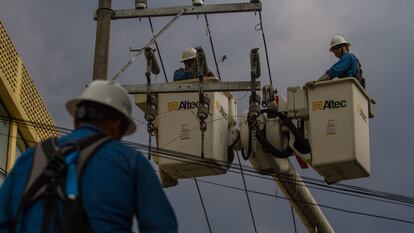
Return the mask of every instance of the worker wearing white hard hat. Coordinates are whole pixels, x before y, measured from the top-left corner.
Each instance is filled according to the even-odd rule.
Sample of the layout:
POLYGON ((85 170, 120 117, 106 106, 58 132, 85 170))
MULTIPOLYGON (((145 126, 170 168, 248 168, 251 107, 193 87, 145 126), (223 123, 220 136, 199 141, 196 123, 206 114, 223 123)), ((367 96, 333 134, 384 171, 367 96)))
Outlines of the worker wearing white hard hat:
POLYGON ((133 216, 137 216, 139 232, 166 232, 177 233, 177 224, 174 212, 162 189, 158 178, 154 170, 142 153, 118 141, 125 135, 129 135, 135 132, 136 128, 132 115, 132 103, 126 90, 119 84, 113 81, 103 80, 95 80, 84 89, 80 96, 68 101, 66 107, 69 113, 73 116, 76 129, 62 140, 69 141, 97 133, 114 138, 102 146, 90 160, 87 165, 82 179, 85 184, 82 189, 85 213, 90 219, 90 223, 95 232, 130 232, 133 216), (123 210, 117 212, 112 210, 123 210))
MULTIPOLYGON (((177 81, 191 79, 197 78, 197 73, 198 75, 197 68, 197 51, 194 47, 190 47, 186 49, 182 52, 182 53, 180 61, 184 64, 184 68, 177 69, 174 73, 174 81, 177 81)), ((207 76, 214 76, 214 73, 210 71, 209 70, 207 76)))
POLYGON ((365 89, 365 80, 362 76, 362 72, 361 65, 358 59, 354 54, 349 52, 349 49, 351 45, 344 37, 339 35, 336 35, 332 37, 330 44, 329 51, 333 53, 335 57, 339 58, 339 61, 330 67, 331 68, 324 73, 317 81, 323 81, 330 80, 336 77, 338 78, 353 77, 357 79, 365 89))
POLYGON ((174 81, 177 81, 190 79, 197 78, 197 66, 196 53, 196 49, 195 49, 191 47, 186 49, 182 52, 180 62, 184 64, 184 68, 177 69, 174 73, 174 81))
MULTIPOLYGON (((23 153, 0 188, 0 232, 11 232, 16 228, 22 233, 33 232, 35 228, 39 232, 89 232, 92 228, 94 233, 115 232, 131 232, 134 218, 138 221, 139 232, 144 233, 164 232, 169 233, 177 233, 177 221, 171 205, 161 187, 158 177, 148 160, 142 153, 119 141, 125 135, 132 134, 136 128, 131 113, 132 104, 125 89, 120 85, 111 81, 99 80, 93 82, 84 90, 80 96, 67 102, 66 106, 68 111, 74 118, 75 130, 66 135, 42 142, 23 153), (25 186, 27 182, 22 182, 32 176, 36 174, 48 182, 45 186, 33 185, 27 190, 33 190, 33 186, 39 187, 39 192, 32 192, 32 194, 41 194, 35 198, 31 199, 30 205, 22 205, 28 201, 25 186), (69 146, 76 147, 76 152, 70 152, 66 150, 69 146), (40 188, 47 187, 48 193, 43 193, 40 188), (61 188, 62 196, 58 194, 57 187, 61 188), (41 164, 47 157, 50 162, 44 161, 42 166, 34 166, 41 164), (10 209, 19 210, 18 214, 13 213, 10 209), (59 175, 59 179, 55 181, 49 177, 53 178, 59 175), (91 154, 85 157, 85 152, 91 154)), ((33 183, 38 184, 40 179, 36 179, 33 183)))
POLYGON ((84 174, 82 179, 85 184, 82 189, 85 212, 95 233, 104 232, 130 232, 134 215, 138 219, 139 233, 162 232, 177 233, 177 221, 173 210, 160 184, 158 177, 149 162, 142 153, 118 141, 125 135, 129 135, 135 132, 136 128, 131 112, 132 104, 127 91, 118 83, 105 80, 96 80, 89 84, 80 96, 68 101, 66 107, 69 113, 73 116, 76 129, 62 140, 66 142, 86 137, 97 133, 114 138, 102 146, 90 160, 85 168, 84 174))

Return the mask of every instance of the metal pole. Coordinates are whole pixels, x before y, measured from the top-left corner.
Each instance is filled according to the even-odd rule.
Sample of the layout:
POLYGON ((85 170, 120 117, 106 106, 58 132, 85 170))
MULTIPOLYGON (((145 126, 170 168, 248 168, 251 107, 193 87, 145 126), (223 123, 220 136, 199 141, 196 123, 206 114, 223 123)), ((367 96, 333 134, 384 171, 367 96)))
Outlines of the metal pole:
POLYGON ((307 229, 310 233, 335 233, 332 227, 311 193, 303 181, 290 162, 288 162, 288 171, 283 173, 282 177, 273 176, 273 178, 278 184, 280 188, 288 199, 295 211, 298 215, 304 224, 307 229))
POLYGON ((109 50, 110 28, 112 14, 111 3, 112 0, 99 0, 99 4, 97 12, 97 26, 96 35, 95 50, 94 63, 93 76, 93 80, 101 79, 106 80, 107 78, 108 64, 109 50))
MULTIPOLYGON (((288 159, 271 159, 266 161, 267 164, 275 174, 272 176, 275 181, 286 197, 289 201, 294 210, 300 218, 309 233, 335 233, 332 227, 308 188, 300 176, 296 171, 294 167, 288 159)), ((263 163, 260 157, 254 157, 252 156, 248 159, 256 170, 260 170, 261 168, 260 164, 263 163)), ((270 154, 266 156, 271 156, 270 154)))

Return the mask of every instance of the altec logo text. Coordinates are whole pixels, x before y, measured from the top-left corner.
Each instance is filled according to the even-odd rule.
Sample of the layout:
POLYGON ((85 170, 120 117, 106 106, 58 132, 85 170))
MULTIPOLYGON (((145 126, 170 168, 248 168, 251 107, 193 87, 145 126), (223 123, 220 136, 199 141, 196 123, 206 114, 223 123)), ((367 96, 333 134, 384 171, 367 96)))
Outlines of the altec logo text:
POLYGON ((193 101, 183 100, 181 101, 177 101, 169 102, 168 105, 168 111, 186 110, 194 109, 199 107, 200 105, 199 101, 193 101))
POLYGON ((312 107, 313 111, 320 111, 330 109, 336 109, 343 108, 347 107, 347 101, 345 100, 327 100, 323 101, 316 101, 312 102, 312 107))
MULTIPOLYGON (((182 101, 176 101, 168 102, 168 111, 169 111, 190 110, 195 109, 200 107, 200 102, 198 101, 180 100, 182 101)), ((215 107, 218 112, 222 115, 224 119, 228 119, 228 115, 221 104, 217 101, 215 103, 215 107)))

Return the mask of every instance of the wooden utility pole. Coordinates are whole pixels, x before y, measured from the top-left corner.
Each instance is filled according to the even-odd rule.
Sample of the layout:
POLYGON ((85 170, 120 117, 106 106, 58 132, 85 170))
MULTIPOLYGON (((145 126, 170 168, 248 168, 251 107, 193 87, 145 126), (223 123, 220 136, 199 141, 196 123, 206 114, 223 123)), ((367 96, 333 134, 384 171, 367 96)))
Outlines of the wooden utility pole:
POLYGON ((93 80, 101 79, 106 81, 107 77, 108 67, 109 49, 110 29, 111 19, 113 12, 111 8, 111 0, 99 0, 99 4, 98 9, 96 13, 97 23, 96 35, 95 50, 94 60, 93 75, 93 80))

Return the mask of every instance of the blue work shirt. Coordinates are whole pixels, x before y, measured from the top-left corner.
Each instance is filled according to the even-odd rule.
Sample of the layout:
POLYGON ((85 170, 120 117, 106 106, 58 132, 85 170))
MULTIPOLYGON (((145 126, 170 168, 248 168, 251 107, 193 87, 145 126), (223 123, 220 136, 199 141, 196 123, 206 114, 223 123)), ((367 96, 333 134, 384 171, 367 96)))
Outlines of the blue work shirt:
POLYGON ((340 78, 349 77, 355 77, 359 70, 359 64, 358 60, 354 54, 346 52, 340 57, 339 61, 332 66, 327 72, 326 70, 326 74, 332 79, 336 77, 340 78))
POLYGON ((186 69, 181 68, 179 69, 174 72, 174 76, 173 80, 175 81, 179 81, 183 80, 192 79, 196 78, 193 73, 186 71, 184 70, 186 69))
MULTIPOLYGON (((131 229, 134 215, 137 217, 140 233, 177 233, 177 222, 173 211, 161 187, 157 176, 146 158, 139 152, 123 144, 118 140, 111 140, 98 149, 86 165, 84 169, 81 186, 83 202, 83 207, 89 220, 94 233, 131 233, 131 229)), ((0 233, 8 233, 13 219, 15 215, 27 182, 34 154, 34 147, 30 149, 20 156, 11 172, 0 189, 0 233)), ((44 207, 42 201, 38 201, 25 211, 23 217, 17 221, 17 233, 39 233, 41 228, 44 207)), ((99 132, 92 127, 82 127, 65 136, 59 138, 58 143, 63 144, 90 136, 99 132)))

